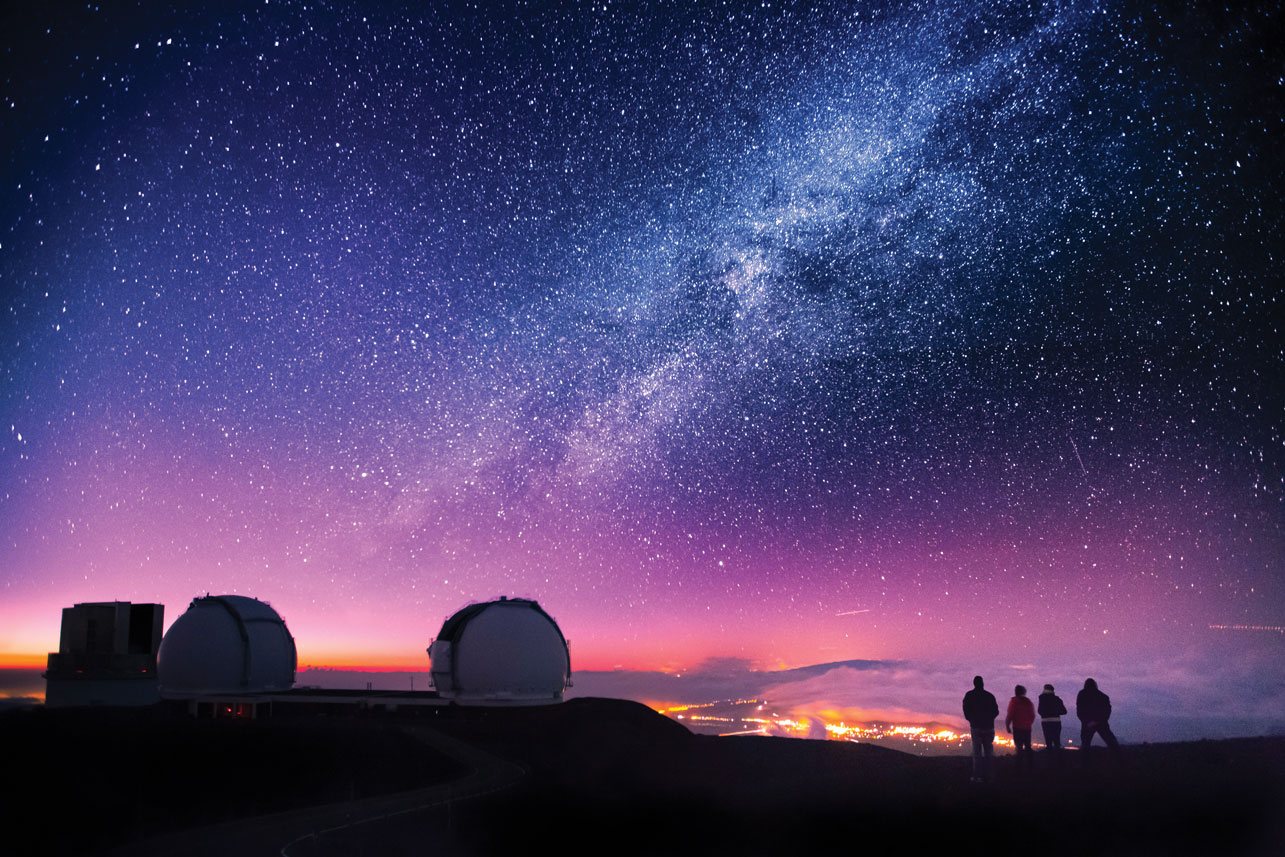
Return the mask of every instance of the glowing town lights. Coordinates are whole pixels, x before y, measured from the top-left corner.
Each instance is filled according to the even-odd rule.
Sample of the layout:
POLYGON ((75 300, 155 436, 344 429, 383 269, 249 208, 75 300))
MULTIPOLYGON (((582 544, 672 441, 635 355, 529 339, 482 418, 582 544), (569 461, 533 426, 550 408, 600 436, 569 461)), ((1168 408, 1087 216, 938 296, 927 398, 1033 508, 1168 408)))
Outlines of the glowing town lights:
POLYGON ((672 704, 668 703, 645 703, 652 709, 667 716, 673 716, 679 712, 689 711, 693 709, 710 708, 716 706, 758 705, 758 710, 762 710, 763 706, 758 699, 737 699, 733 700, 703 703, 672 704))
MULTIPOLYGON (((856 742, 893 742, 899 746, 926 753, 952 752, 958 749, 967 749, 969 734, 937 723, 924 724, 872 722, 850 723, 832 718, 832 712, 824 712, 803 717, 778 715, 760 716, 771 705, 766 700, 738 699, 704 703, 652 705, 655 710, 677 720, 683 721, 695 730, 704 726, 708 733, 722 736, 755 734, 803 737, 812 735, 816 724, 823 726, 826 739, 856 742), (735 708, 753 706, 751 715, 736 717, 735 708)), ((1012 737, 999 735, 995 740, 995 747, 1011 749, 1015 747, 1012 737)))
POLYGON ((965 736, 950 729, 940 728, 933 730, 926 726, 914 725, 888 725, 877 723, 851 725, 842 722, 826 724, 827 736, 840 740, 861 741, 870 741, 888 738, 901 738, 927 744, 938 743, 955 743, 964 741, 965 736))

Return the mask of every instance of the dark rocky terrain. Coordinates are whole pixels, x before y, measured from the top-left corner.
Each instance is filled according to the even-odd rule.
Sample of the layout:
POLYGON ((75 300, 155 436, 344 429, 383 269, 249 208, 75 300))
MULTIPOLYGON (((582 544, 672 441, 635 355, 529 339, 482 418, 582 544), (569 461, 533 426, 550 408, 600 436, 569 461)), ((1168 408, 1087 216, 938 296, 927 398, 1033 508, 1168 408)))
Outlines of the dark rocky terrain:
POLYGON ((1067 752, 1065 766, 1054 771, 1041 756, 1034 774, 1019 776, 1011 756, 1000 757, 994 784, 970 784, 970 760, 964 757, 918 757, 871 745, 783 738, 694 736, 640 706, 609 700, 573 700, 557 710, 534 712, 498 711, 455 727, 470 740, 530 765, 530 781, 485 805, 470 808, 457 823, 479 854, 521 854, 533 831, 546 831, 585 853, 598 848, 633 854, 823 854, 870 850, 891 854, 1188 855, 1285 854, 1285 737, 1130 746, 1118 766, 1100 749, 1086 770, 1078 753, 1067 752))
POLYGON ((0 714, 0 755, 5 773, 0 785, 1 854, 88 854, 169 832, 317 805, 392 793, 461 776, 461 766, 413 738, 391 720, 347 718, 249 721, 199 721, 171 716, 161 709, 31 709, 0 714))
POLYGON ((821 854, 861 851, 896 854, 1186 855, 1285 854, 1285 737, 1128 746, 1120 765, 1099 751, 1087 767, 1074 751, 1055 769, 1042 756, 1033 775, 1020 776, 1009 757, 1000 758, 994 784, 971 784, 967 757, 918 757, 871 745, 776 738, 700 736, 636 703, 580 698, 558 706, 517 709, 449 709, 409 716, 378 715, 267 720, 247 723, 176 720, 158 712, 48 711, 11 712, 0 717, 0 744, 9 774, 4 784, 5 854, 80 854, 123 846, 120 854, 249 853, 302 855, 523 854, 549 842, 561 853, 628 854, 821 854))

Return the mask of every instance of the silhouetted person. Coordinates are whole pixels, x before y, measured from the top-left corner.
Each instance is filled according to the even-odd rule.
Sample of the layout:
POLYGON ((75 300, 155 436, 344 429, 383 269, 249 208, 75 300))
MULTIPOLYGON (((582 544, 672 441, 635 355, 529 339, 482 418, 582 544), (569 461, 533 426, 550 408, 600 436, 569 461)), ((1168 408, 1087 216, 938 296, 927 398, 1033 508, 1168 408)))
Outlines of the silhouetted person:
POLYGON ((1053 685, 1046 684, 1038 702, 1038 713, 1040 717, 1045 743, 1052 759, 1060 762, 1061 739, 1061 716, 1067 714, 1067 710, 1062 700, 1055 694, 1053 685))
POLYGON ((1026 688, 1018 684, 1008 705, 1005 722, 1006 730, 1013 735, 1017 758, 1017 765, 1019 772, 1033 770, 1032 729, 1036 714, 1035 706, 1027 696, 1026 688))
POLYGON ((1118 759, 1120 755, 1119 745, 1108 724, 1111 708, 1109 697, 1099 690, 1094 679, 1087 678, 1083 689, 1077 695, 1076 706, 1077 716, 1081 722, 1081 746, 1087 764, 1089 758, 1088 754, 1093 736, 1099 734, 1110 749, 1114 757, 1118 759))
POLYGON ((975 687, 963 697, 963 712, 970 725, 973 767, 972 782, 981 782, 990 778, 995 732, 994 722, 1000 712, 995 697, 984 689, 984 682, 982 676, 976 676, 973 681, 975 687))

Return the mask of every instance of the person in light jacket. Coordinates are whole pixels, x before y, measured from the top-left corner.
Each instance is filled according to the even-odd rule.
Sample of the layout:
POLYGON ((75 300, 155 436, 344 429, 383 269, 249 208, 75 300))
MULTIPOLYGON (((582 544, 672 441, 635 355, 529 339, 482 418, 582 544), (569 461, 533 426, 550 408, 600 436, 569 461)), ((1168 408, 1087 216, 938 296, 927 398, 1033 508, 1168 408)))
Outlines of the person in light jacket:
POLYGON ((1038 700, 1038 713, 1040 717, 1046 748, 1054 759, 1060 757, 1061 743, 1061 716, 1069 713, 1060 697, 1056 695, 1052 684, 1046 684, 1038 700))

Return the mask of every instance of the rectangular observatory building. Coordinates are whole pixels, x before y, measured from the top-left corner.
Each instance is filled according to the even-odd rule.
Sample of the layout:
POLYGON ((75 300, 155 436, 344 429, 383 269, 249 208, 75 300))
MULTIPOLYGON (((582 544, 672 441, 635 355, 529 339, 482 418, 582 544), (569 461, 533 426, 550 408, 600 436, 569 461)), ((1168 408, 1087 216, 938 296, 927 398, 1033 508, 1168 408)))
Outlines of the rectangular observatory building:
POLYGON ((163 627, 164 606, 160 604, 135 604, 128 602, 79 603, 63 609, 59 651, 49 654, 46 673, 46 706, 115 705, 122 706, 154 704, 159 700, 156 668, 163 627))

